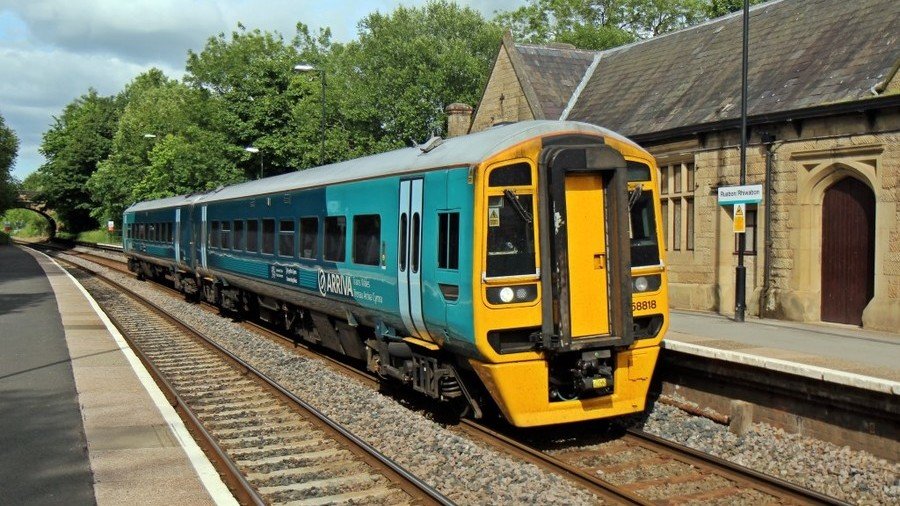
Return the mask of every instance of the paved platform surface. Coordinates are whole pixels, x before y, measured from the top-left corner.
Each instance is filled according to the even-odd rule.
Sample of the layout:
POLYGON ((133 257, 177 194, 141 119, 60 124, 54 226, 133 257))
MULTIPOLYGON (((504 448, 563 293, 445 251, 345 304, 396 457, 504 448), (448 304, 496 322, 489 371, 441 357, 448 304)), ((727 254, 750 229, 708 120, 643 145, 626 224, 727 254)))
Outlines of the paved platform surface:
POLYGON ((0 246, 0 399, 0 501, 4 504, 234 504, 233 498, 164 397, 121 337, 75 280, 42 254, 10 246, 0 246))
POLYGON ((716 314, 679 311, 671 311, 671 324, 664 342, 665 348, 793 373, 900 395, 900 334, 896 333, 869 331, 852 326, 826 323, 812 324, 752 318, 740 323, 716 314))

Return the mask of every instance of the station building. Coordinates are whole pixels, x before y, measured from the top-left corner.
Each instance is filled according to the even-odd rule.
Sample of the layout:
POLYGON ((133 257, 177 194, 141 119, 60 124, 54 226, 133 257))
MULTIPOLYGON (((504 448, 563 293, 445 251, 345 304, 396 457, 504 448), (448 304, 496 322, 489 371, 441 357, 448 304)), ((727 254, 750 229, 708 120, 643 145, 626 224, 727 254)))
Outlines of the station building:
MULTIPOLYGON (((900 4, 894 0, 781 0, 755 6, 750 13, 747 184, 764 184, 763 202, 746 207, 747 314, 798 321, 828 321, 894 331, 900 328, 900 83, 897 21, 900 17, 900 4)), ((742 17, 740 11, 687 29, 605 51, 581 51, 565 45, 538 46, 518 44, 507 34, 503 39, 482 96, 475 109, 458 103, 448 107, 450 134, 480 131, 496 123, 536 119, 565 119, 595 123, 626 135, 654 153, 661 170, 662 224, 665 233, 672 307, 733 315, 737 250, 731 206, 718 206, 717 188, 739 184, 742 17)))

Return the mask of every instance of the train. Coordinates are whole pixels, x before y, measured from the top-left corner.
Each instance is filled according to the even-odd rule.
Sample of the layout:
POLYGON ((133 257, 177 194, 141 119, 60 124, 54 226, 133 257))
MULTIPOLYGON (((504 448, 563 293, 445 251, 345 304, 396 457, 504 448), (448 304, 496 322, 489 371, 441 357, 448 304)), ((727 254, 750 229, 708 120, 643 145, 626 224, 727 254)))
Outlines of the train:
POLYGON ((123 214, 123 249, 137 278, 164 280, 193 300, 204 300, 231 314, 260 319, 305 342, 347 355, 387 382, 400 383, 431 399, 455 405, 468 417, 500 412, 514 427, 531 427, 614 417, 644 411, 661 343, 669 324, 666 263, 661 228, 658 169, 652 156, 629 139, 602 127, 577 122, 536 120, 495 126, 481 132, 448 139, 434 137, 425 144, 197 193, 132 204, 123 214))

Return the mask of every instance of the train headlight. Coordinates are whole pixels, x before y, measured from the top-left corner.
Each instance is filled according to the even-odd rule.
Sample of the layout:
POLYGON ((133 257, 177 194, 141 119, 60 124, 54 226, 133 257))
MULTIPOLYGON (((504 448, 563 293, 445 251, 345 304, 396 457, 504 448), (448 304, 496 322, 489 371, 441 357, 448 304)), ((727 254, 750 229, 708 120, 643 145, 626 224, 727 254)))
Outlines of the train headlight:
POLYGON ((632 281, 633 293, 639 293, 655 291, 659 289, 661 285, 661 275, 649 275, 647 276, 638 276, 633 278, 632 281))
POLYGON ((647 290, 649 283, 646 277, 641 276, 634 279, 634 284, 633 284, 635 292, 643 292, 647 290))
POLYGON ((537 284, 528 284, 526 285, 495 287, 488 287, 486 291, 488 302, 492 304, 504 304, 521 303, 534 301, 537 297, 537 284))

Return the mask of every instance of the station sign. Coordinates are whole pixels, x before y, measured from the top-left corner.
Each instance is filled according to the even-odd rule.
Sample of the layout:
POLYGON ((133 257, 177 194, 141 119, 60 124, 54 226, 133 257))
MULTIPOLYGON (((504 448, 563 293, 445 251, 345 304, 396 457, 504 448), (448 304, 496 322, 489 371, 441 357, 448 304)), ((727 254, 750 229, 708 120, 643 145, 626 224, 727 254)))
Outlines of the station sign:
POLYGON ((718 188, 718 205, 724 205, 747 204, 757 204, 762 201, 763 187, 760 183, 756 185, 748 185, 721 187, 718 188))

